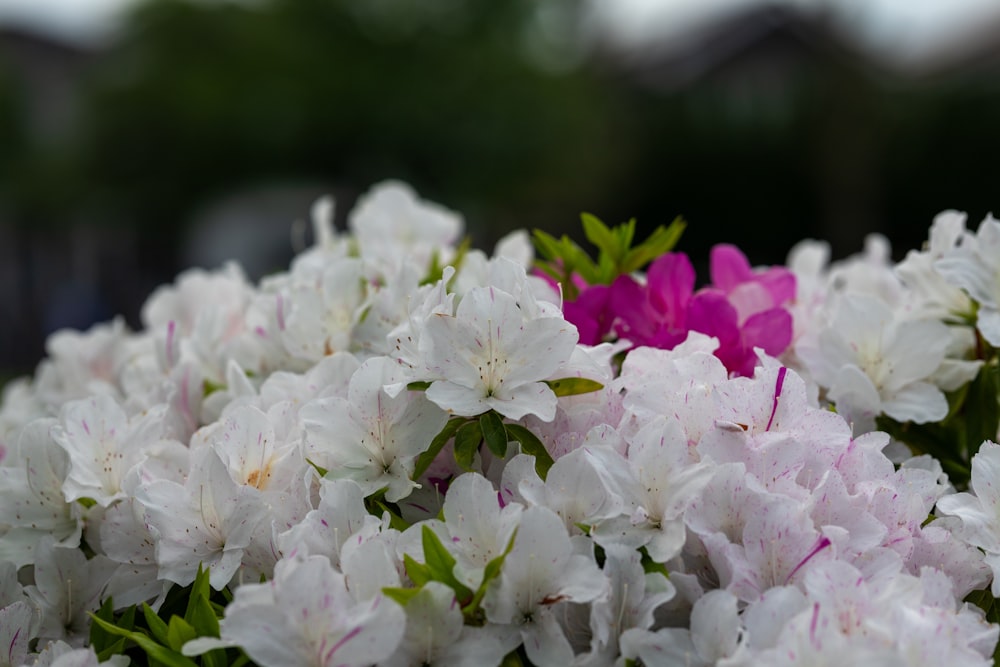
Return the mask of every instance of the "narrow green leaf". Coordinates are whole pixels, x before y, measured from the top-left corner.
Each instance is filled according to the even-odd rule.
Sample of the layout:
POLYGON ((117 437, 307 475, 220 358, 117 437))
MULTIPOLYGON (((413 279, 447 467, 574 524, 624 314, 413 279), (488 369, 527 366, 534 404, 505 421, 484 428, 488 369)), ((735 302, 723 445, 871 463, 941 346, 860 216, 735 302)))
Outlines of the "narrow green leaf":
POLYGON ((321 478, 326 476, 328 470, 318 465, 314 462, 307 458, 306 457, 306 462, 315 469, 317 473, 321 478))
POLYGON ((158 643, 146 635, 138 631, 129 631, 118 627, 91 614, 92 621, 100 625, 109 632, 127 638, 135 643, 153 659, 169 667, 198 667, 197 663, 182 655, 158 643))
POLYGON ((241 652, 238 658, 234 661, 227 667, 243 667, 244 665, 251 664, 248 656, 241 652))
POLYGON ((193 628, 197 636, 220 637, 220 632, 218 618, 210 601, 212 590, 210 584, 210 571, 199 565, 195 580, 192 585, 183 620, 193 628))
POLYGON ((380 518, 387 512, 389 516, 390 528, 403 531, 411 526, 399 513, 398 508, 395 504, 391 505, 384 500, 384 489, 377 495, 370 496, 364 500, 370 514, 380 518))
POLYGON ((615 233, 604 223, 594 215, 587 213, 581 213, 581 220, 585 236, 598 250, 603 252, 613 261, 619 259, 621 249, 615 233))
POLYGON ((198 597, 192 596, 192 602, 188 609, 188 613, 185 618, 197 632, 197 636, 204 637, 220 637, 220 632, 219 619, 214 608, 208 599, 204 597, 198 597))
POLYGON ((222 390, 226 388, 226 384, 222 383, 215 382, 209 379, 205 379, 203 382, 203 393, 206 398, 217 391, 222 390))
POLYGON ((532 239, 535 247, 542 256, 546 259, 552 261, 559 259, 559 242, 555 237, 542 230, 534 229, 532 239))
POLYGON ((178 616, 174 616, 169 620, 167 635, 168 640, 167 644, 174 651, 180 652, 182 646, 188 641, 197 637, 199 635, 192 626, 184 619, 178 616))
POLYGON ((134 627, 136 612, 136 605, 130 605, 120 616, 118 620, 117 625, 127 630, 132 630, 134 627))
POLYGON ((480 416, 479 423, 483 438, 491 452, 499 458, 503 458, 506 454, 507 447, 508 443, 506 431, 502 418, 495 411, 491 410, 480 416))
POLYGON ((428 526, 424 525, 422 529, 422 543, 425 561, 434 579, 449 586, 454 590, 459 603, 463 603, 473 597, 473 592, 467 587, 457 580, 453 572, 456 561, 443 545, 438 537, 428 526))
POLYGON ((410 391, 424 391, 431 386, 431 382, 425 381, 415 381, 407 384, 407 389, 410 391))
POLYGON ((616 231, 620 236, 620 246, 626 250, 631 248, 634 238, 637 222, 635 218, 631 218, 629 221, 617 227, 616 231))
MULTIPOLYGON (((110 645, 117 641, 117 636, 110 633, 97 624, 92 624, 90 629, 89 638, 90 645, 95 649, 95 652, 100 652, 110 645)), ((114 623, 114 609, 112 599, 108 597, 94 615, 109 623, 114 623)))
POLYGON ((425 565, 415 560, 408 554, 404 554, 404 566, 408 576, 413 583, 418 587, 422 587, 424 584, 433 579, 430 569, 425 565))
POLYGON ((536 471, 541 479, 545 480, 548 471, 554 463, 554 461, 542 442, 528 429, 517 424, 506 424, 507 434, 513 439, 517 440, 520 444, 523 453, 535 456, 535 465, 536 471))
POLYGON ((147 626, 155 639, 163 644, 168 644, 168 626, 147 603, 143 603, 142 609, 147 626))
POLYGON ((126 644, 127 640, 122 636, 115 641, 106 645, 103 649, 99 651, 95 648, 95 652, 97 653, 98 661, 102 663, 107 661, 113 656, 123 654, 126 648, 126 644))
POLYGON ((673 249, 676 245, 684 231, 686 224, 682 218, 678 217, 667 227, 660 226, 642 243, 631 250, 625 258, 622 265, 622 273, 631 273, 642 268, 647 264, 673 249))
POLYGON ((216 649, 200 655, 201 667, 234 667, 236 663, 230 664, 225 649, 216 649))
MULTIPOLYGON (((878 430, 886 432, 895 439, 905 444, 916 454, 929 454, 937 458, 948 475, 951 482, 961 489, 970 478, 971 470, 959 447, 959 438, 953 429, 944 427, 938 424, 915 424, 910 422, 900 423, 884 415, 879 415, 876 419, 876 426, 878 430)), ((960 426, 965 427, 959 423, 956 428, 960 426)))
POLYGON ((602 389, 605 385, 591 379, 575 377, 568 377, 555 380, 548 380, 544 381, 553 391, 558 396, 569 396, 593 392, 602 389))
POLYGON ((505 559, 513 548, 518 530, 515 529, 503 553, 495 557, 488 562, 484 570, 483 578, 472 599, 463 608, 463 614, 467 617, 475 615, 486 593, 488 586, 491 581, 499 576, 505 559))
POLYGON ((1000 403, 997 398, 1000 393, 1000 369, 996 364, 984 364, 977 376, 970 385, 966 398, 965 419, 967 449, 966 460, 970 460, 977 453, 984 440, 996 440, 1000 419, 1000 403))
POLYGON ((419 594, 422 588, 404 588, 384 587, 382 590, 383 594, 405 607, 412 598, 419 594))
POLYGON ((462 425, 468 421, 466 417, 453 417, 446 424, 442 430, 432 441, 428 449, 419 455, 415 464, 414 472, 412 478, 416 480, 423 476, 423 475, 440 452, 447 443, 455 434, 462 425))
POLYGON ((525 663, 522 660, 519 654, 520 649, 516 649, 506 655, 501 662, 500 667, 525 667, 525 663))
POLYGON ((464 470, 470 471, 472 468, 474 457, 477 452, 482 439, 482 435, 480 425, 476 422, 467 422, 459 428, 455 436, 454 448, 455 460, 464 470))
POLYGON ((669 573, 664 564, 653 560, 649 555, 645 547, 640 549, 641 557, 641 564, 645 573, 659 573, 669 578, 669 573))

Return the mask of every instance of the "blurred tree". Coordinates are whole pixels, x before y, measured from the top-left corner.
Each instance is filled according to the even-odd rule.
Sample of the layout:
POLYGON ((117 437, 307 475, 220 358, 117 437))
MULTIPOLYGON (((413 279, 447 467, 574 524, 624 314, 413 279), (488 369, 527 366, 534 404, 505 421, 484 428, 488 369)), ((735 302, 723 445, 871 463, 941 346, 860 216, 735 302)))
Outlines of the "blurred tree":
POLYGON ((206 3, 183 0, 155 0, 142 5, 129 19, 123 39, 93 78, 86 105, 86 171, 100 206, 117 219, 142 221, 146 235, 161 252, 195 205, 228 189, 255 182, 309 180, 335 184, 357 192, 386 177, 405 178, 424 195, 462 211, 472 220, 480 242, 489 242, 507 226, 549 225, 555 214, 574 218, 580 208, 598 204, 615 186, 600 179, 615 162, 616 144, 605 128, 608 104, 585 71, 546 72, 529 54, 533 52, 552 61, 573 56, 567 42, 538 40, 540 8, 551 5, 569 16, 574 4, 562 0, 552 3, 461 0, 421 3, 404 0, 267 0, 250 4, 206 3))

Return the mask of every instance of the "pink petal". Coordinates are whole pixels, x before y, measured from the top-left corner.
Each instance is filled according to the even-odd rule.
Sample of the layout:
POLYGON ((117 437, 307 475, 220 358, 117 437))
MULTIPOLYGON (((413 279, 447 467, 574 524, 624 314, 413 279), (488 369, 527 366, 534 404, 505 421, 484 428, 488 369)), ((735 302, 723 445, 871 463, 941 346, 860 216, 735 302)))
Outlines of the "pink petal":
POLYGON ((753 272, 745 255, 735 246, 728 244, 717 244, 710 250, 710 275, 714 286, 727 292, 733 289, 736 285, 753 279, 753 272))
POLYGON ((674 327, 683 327, 688 303, 692 296, 696 275, 693 267, 687 256, 682 253, 667 253, 651 263, 647 275, 650 305, 657 311, 661 321, 665 321, 674 327))

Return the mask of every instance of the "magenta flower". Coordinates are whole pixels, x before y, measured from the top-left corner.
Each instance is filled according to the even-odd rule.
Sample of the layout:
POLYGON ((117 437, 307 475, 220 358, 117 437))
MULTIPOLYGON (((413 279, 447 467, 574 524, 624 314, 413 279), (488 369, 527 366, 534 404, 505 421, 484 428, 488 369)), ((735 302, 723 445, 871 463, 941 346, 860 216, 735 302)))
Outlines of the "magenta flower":
POLYGON ((611 332, 635 345, 671 349, 686 339, 689 331, 697 331, 718 338, 720 345, 715 353, 731 373, 747 376, 752 375, 757 359, 754 348, 761 348, 769 355, 778 356, 790 345, 792 337, 792 318, 785 306, 794 299, 796 291, 795 275, 783 266, 754 270, 743 253, 733 245, 719 244, 712 248, 710 256, 711 285, 694 291, 696 275, 689 258, 683 253, 665 253, 649 266, 644 285, 629 275, 621 275, 610 285, 588 285, 575 274, 572 280, 579 293, 578 299, 563 304, 564 317, 579 329, 581 344, 597 345, 611 332))
POLYGON ((710 251, 710 273, 713 287, 722 291, 735 309, 741 322, 747 321, 752 315, 789 303, 796 297, 796 283, 794 274, 786 267, 772 267, 765 269, 753 270, 744 254, 735 246, 728 244, 718 244, 710 251))
POLYGON ((563 311, 565 319, 572 323, 577 327, 580 337, 579 342, 588 345, 596 345, 603 342, 605 336, 611 331, 615 314, 611 306, 612 291, 610 287, 606 285, 577 286, 581 288, 578 297, 575 301, 568 301, 563 304, 563 311))
POLYGON ((739 312, 722 291, 707 287, 693 296, 688 313, 689 329, 716 337, 721 343, 715 354, 725 365, 730 372, 745 376, 752 376, 757 359, 754 348, 759 347, 772 356, 780 355, 790 344, 792 336, 792 317, 788 311, 779 306, 755 313, 742 322, 739 318, 739 312))
POLYGON ((687 324, 689 302, 692 297, 695 280, 695 271, 688 257, 682 253, 666 253, 651 264, 647 273, 647 282, 644 287, 629 276, 619 276, 611 287, 611 300, 616 318, 614 329, 618 336, 629 340, 636 345, 644 345, 670 350, 686 338, 689 328, 687 324))

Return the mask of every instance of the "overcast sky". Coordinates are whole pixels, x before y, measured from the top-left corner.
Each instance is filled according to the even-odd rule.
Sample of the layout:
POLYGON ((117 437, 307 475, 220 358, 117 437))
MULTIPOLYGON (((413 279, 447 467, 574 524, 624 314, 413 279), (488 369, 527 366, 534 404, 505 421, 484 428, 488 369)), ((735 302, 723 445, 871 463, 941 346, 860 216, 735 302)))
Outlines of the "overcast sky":
MULTIPOLYGON (((933 51, 944 47, 987 19, 1000 20, 1000 3, 996 0, 781 0, 786 4, 814 7, 820 5, 832 8, 860 39, 874 48, 887 50, 898 54, 919 56, 923 51, 933 51)), ((758 4, 763 0, 590 0, 601 25, 611 33, 623 39, 638 40, 660 37, 666 32, 685 30, 721 11, 758 4)), ((39 27, 52 33, 83 42, 92 41, 108 34, 121 10, 137 0, 0 0, 0 23, 14 22, 39 27)))

